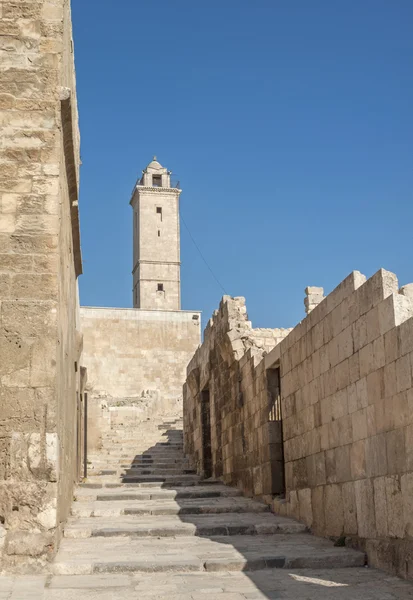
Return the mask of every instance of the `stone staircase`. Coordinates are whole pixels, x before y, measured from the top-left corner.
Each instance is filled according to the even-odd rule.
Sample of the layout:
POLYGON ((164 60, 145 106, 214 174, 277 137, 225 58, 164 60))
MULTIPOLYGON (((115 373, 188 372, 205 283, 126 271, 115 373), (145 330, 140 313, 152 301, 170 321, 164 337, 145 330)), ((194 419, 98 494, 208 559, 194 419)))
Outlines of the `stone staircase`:
POLYGON ((101 451, 93 456, 88 480, 78 487, 70 518, 66 526, 64 537, 52 568, 54 575, 86 575, 95 573, 204 572, 231 572, 280 569, 323 569, 364 566, 365 554, 343 547, 336 547, 327 540, 312 536, 303 525, 295 521, 272 514, 267 505, 242 496, 240 490, 228 487, 217 481, 202 481, 189 466, 183 453, 182 420, 177 418, 153 420, 137 425, 116 425, 106 434, 101 451))

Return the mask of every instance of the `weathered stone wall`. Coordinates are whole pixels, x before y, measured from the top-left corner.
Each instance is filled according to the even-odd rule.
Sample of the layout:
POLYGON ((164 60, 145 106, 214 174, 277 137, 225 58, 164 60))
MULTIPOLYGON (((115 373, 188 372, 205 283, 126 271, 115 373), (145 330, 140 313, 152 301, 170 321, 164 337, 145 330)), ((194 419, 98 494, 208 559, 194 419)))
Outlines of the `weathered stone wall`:
POLYGON ((399 291, 395 274, 381 270, 368 280, 358 272, 353 273, 311 312, 267 359, 267 363, 279 354, 282 376, 281 380, 287 503, 274 502, 275 511, 300 518, 320 535, 351 538, 366 549, 370 564, 392 570, 403 576, 413 578, 413 418, 412 366, 413 362, 413 300, 399 291))
POLYGON ((135 414, 142 419, 157 414, 172 414, 182 411, 182 386, 185 379, 186 367, 194 352, 200 343, 200 313, 195 311, 170 311, 81 307, 81 322, 84 339, 83 362, 88 371, 89 425, 91 447, 99 445, 101 431, 105 429, 112 416, 125 410, 135 414))
MULTIPOLYGON (((413 302, 410 285, 399 290, 396 275, 381 270, 368 280, 355 271, 324 299, 321 291, 317 300, 311 303, 311 313, 266 355, 254 347, 247 352, 246 326, 237 347, 233 347, 236 328, 233 312, 241 309, 237 299, 225 299, 205 336, 205 341, 189 365, 184 404, 186 448, 193 464, 202 469, 201 390, 209 384, 211 400, 211 425, 213 473, 241 486, 246 492, 261 495, 277 512, 302 520, 318 534, 337 538, 342 543, 354 544, 366 550, 371 565, 387 569, 405 577, 413 578, 413 388, 413 302), (268 491, 271 466, 264 470, 254 467, 270 455, 271 440, 265 437, 265 425, 270 374, 280 368, 281 405, 285 470, 285 496, 274 498, 268 491), (217 407, 222 413, 217 420, 217 407)), ((269 461, 278 469, 278 456, 269 461)))
POLYGON ((279 468, 281 441, 279 423, 270 423, 266 373, 263 367, 262 359, 290 330, 253 329, 247 315, 244 298, 231 298, 226 295, 206 328, 203 343, 188 366, 186 383, 184 387, 184 414, 185 448, 193 466, 200 472, 205 472, 202 423, 202 397, 206 390, 209 394, 211 433, 212 475, 223 479, 226 483, 239 486, 249 495, 271 494, 273 483, 280 485, 283 471, 279 468))
POLYGON ((6 0, 2 3, 1 73, 0 96, 2 145, 0 151, 0 327, 0 433, 1 443, 0 480, 0 517, 3 524, 3 566, 38 565, 53 556, 59 541, 62 525, 69 510, 79 457, 76 451, 76 391, 80 389, 79 364, 81 337, 76 329, 77 295, 77 277, 81 269, 77 205, 79 141, 69 2, 62 0, 30 2, 14 2, 6 0))

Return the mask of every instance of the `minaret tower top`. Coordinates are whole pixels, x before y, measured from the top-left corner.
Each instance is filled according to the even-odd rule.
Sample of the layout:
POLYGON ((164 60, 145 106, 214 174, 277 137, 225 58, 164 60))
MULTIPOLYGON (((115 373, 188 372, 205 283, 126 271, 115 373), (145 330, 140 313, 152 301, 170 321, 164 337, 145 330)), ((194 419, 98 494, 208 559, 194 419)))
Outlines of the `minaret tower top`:
POLYGON ((179 212, 179 198, 181 191, 178 187, 171 187, 171 172, 161 165, 155 155, 152 160, 144 170, 134 189, 130 203, 133 209, 133 304, 134 308, 154 310, 180 310, 180 235, 179 212))

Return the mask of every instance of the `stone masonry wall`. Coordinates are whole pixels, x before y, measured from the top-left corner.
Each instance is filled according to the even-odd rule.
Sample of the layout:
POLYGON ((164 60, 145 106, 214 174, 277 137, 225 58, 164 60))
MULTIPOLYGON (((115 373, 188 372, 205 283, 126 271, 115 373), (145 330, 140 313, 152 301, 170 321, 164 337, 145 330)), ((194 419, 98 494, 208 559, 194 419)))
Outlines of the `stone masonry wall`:
POLYGON ((185 379, 186 366, 200 342, 200 313, 195 311, 170 311, 130 309, 95 308, 81 307, 81 322, 84 339, 83 363, 88 371, 88 406, 90 443, 91 447, 99 447, 101 434, 109 425, 111 420, 123 414, 135 415, 138 420, 150 417, 154 414, 174 414, 182 411, 182 386, 185 379))
POLYGON ((368 280, 358 272, 353 273, 311 312, 273 352, 279 354, 282 377, 281 381, 287 502, 274 502, 275 511, 301 519, 318 534, 343 538, 365 548, 371 565, 384 568, 413 579, 413 400, 412 377, 413 353, 413 303, 411 298, 399 292, 397 279, 394 274, 381 270, 368 280))
POLYGON ((184 416, 185 448, 192 464, 201 474, 204 470, 204 458, 202 423, 202 392, 207 389, 209 393, 211 432, 212 475, 223 479, 226 483, 239 486, 249 495, 259 495, 271 492, 272 479, 282 476, 279 466, 272 472, 271 450, 276 463, 280 458, 281 429, 270 431, 266 373, 263 368, 262 357, 287 335, 289 330, 253 329, 248 320, 244 298, 231 298, 225 295, 220 306, 206 328, 203 345, 197 350, 187 369, 187 379, 184 389, 184 416))
POLYGON ((410 284, 399 290, 396 276, 382 269, 368 280, 360 272, 354 272, 324 299, 321 292, 307 317, 284 338, 266 345, 267 353, 256 345, 245 315, 245 304, 238 299, 225 298, 206 331, 204 343, 191 361, 184 390, 185 445, 192 464, 203 472, 202 390, 209 386, 213 474, 241 487, 246 493, 260 496, 271 505, 274 511, 303 521, 316 533, 366 550, 370 564, 413 579, 413 301, 410 284), (285 494, 277 495, 274 476, 280 468, 280 456, 271 452, 274 434, 267 435, 268 410, 271 373, 278 369, 280 373, 281 407, 285 477, 285 494))
POLYGON ((64 0, 19 2, 4 0, 2 4, 0 107, 2 142, 0 152, 0 513, 4 568, 35 568, 52 557, 58 545, 64 521, 69 511, 80 456, 76 451, 76 414, 78 403, 76 393, 79 389, 81 340, 78 325, 77 277, 81 270, 77 201, 79 154, 75 82, 69 1, 64 0))

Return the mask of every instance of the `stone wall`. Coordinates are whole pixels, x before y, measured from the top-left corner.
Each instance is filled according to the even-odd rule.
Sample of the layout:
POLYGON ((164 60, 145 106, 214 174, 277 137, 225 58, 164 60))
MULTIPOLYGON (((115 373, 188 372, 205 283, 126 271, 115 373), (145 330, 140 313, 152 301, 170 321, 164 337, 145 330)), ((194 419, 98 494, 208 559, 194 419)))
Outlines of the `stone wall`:
MULTIPOLYGON (((253 448, 253 461, 260 462, 271 453, 260 445, 269 446, 272 439, 265 439, 265 384, 270 405, 270 373, 279 372, 285 473, 285 494, 275 497, 267 493, 268 483, 261 484, 263 476, 269 477, 270 467, 264 472, 248 468, 248 478, 236 468, 229 474, 216 451, 212 456, 214 473, 239 485, 247 492, 259 495, 270 504, 275 512, 294 517, 306 523, 315 533, 365 548, 371 565, 383 568, 408 578, 413 578, 413 396, 412 381, 413 359, 413 301, 409 285, 399 291, 396 275, 381 270, 368 280, 358 272, 353 273, 325 298, 320 297, 306 318, 266 355, 254 348, 248 352, 239 344, 235 358, 241 374, 233 376, 225 389, 223 379, 232 360, 219 361, 208 337, 189 365, 185 397, 185 433, 186 447, 193 464, 202 469, 202 439, 199 416, 201 396, 197 392, 213 372, 213 398, 224 395, 233 399, 225 405, 219 428, 214 417, 214 402, 210 403, 213 447, 225 449, 232 438, 232 446, 248 453, 257 436, 260 441, 253 448), (235 402, 246 376, 251 388, 241 406, 235 402)), ((226 299, 218 312, 226 322, 220 326, 221 331, 234 329, 231 314, 238 304, 237 299, 226 299)), ((215 346, 224 348, 223 336, 215 335, 215 346)))
POLYGON ((184 415, 185 449, 193 465, 200 473, 222 478, 225 483, 240 486, 248 495, 259 495, 272 493, 273 486, 280 491, 279 487, 282 483, 281 452, 281 432, 279 422, 269 420, 269 409, 267 375, 263 368, 262 357, 288 334, 289 330, 277 329, 253 329, 248 319, 244 298, 231 298, 225 295, 219 308, 206 326, 203 345, 196 352, 187 369, 187 379, 184 389, 184 415), (206 474, 207 450, 203 442, 203 404, 205 400, 209 401, 210 411, 212 471, 206 474))
POLYGON ((4 567, 38 566, 52 557, 58 545, 63 523, 69 511, 73 485, 80 461, 76 437, 77 407, 79 406, 81 337, 78 328, 77 277, 81 271, 77 202, 79 154, 79 145, 70 7, 67 1, 14 2, 6 0, 2 2, 2 22, 0 104, 2 143, 0 151, 0 446, 0 517, 4 567))
POLYGON ((107 427, 111 417, 126 411, 140 419, 150 417, 154 414, 174 414, 182 411, 182 386, 185 379, 186 366, 200 342, 200 313, 195 311, 171 311, 81 307, 81 320, 84 343, 83 362, 88 371, 89 425, 91 448, 98 446, 101 432, 107 427))
POLYGON ((323 301, 308 316, 273 353, 278 354, 282 372, 281 379, 287 503, 274 502, 276 511, 304 520, 316 533, 326 536, 346 537, 365 548, 371 565, 386 568, 406 577, 413 578, 413 545, 411 541, 413 526, 413 398, 412 379, 413 349, 413 300, 399 291, 395 274, 381 270, 368 280, 358 272, 353 273, 323 301))

